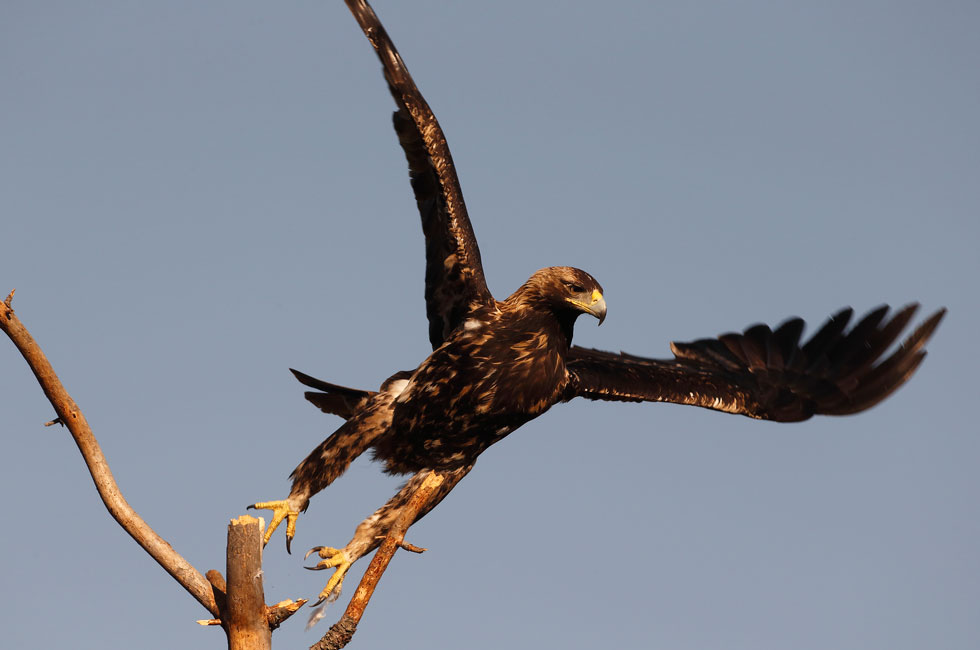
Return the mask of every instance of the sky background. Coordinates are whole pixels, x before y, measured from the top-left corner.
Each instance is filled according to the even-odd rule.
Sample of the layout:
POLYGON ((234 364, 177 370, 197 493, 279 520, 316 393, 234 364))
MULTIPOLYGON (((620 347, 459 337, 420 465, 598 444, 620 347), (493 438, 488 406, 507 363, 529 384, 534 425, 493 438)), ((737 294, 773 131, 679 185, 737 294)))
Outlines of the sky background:
MULTIPOLYGON (((950 310, 918 375, 892 398, 862 416, 780 425, 679 406, 584 402, 559 406, 484 453, 471 475, 407 537, 430 552, 397 555, 367 611, 352 647, 454 648, 903 649, 980 647, 980 429, 977 425, 980 245, 980 5, 974 2, 378 2, 376 9, 448 135, 493 292, 502 299, 542 265, 579 265, 603 283, 610 312, 602 329, 582 318, 577 343, 663 358, 670 340, 689 340, 799 314, 814 328, 836 309, 922 301, 924 314, 945 305, 950 310)), ((289 471, 341 421, 306 404, 288 366, 349 386, 373 389, 392 372, 416 366, 429 352, 423 300, 423 244, 403 156, 390 126, 391 101, 372 50, 342 2, 7 2, 0 7, 0 294, 17 288, 14 305, 91 423, 128 502, 197 569, 223 568, 226 524, 252 502, 286 497, 289 471)), ((109 518, 66 430, 41 427, 53 412, 12 344, 0 344, 1 483, 6 521, 0 540, 0 623, 7 647, 220 648, 224 635, 193 623, 208 615, 109 518)), ((279 531, 265 553, 266 600, 316 596, 329 575, 302 570, 302 551, 314 545, 340 545, 400 484, 363 458, 301 515, 291 557, 279 531)), ((345 597, 311 633, 299 614, 273 635, 275 647, 306 648, 338 618, 367 560, 349 575, 345 597)))

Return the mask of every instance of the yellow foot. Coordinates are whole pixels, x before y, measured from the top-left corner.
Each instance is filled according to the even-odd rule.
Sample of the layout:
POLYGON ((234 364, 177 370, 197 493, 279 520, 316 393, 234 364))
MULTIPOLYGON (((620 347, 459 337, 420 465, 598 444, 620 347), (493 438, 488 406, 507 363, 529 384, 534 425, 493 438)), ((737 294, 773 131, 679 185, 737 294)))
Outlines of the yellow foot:
POLYGON ((315 607, 326 601, 334 601, 339 597, 344 578, 353 562, 343 550, 329 547, 318 546, 311 549, 307 553, 304 559, 316 552, 323 560, 313 567, 304 567, 311 570, 322 570, 330 568, 335 569, 327 584, 320 594, 317 602, 310 605, 315 607))
POLYGON ((248 506, 247 509, 268 509, 273 511, 273 517, 265 532, 263 545, 267 545, 273 533, 284 519, 287 519, 286 536, 286 548, 288 553, 291 553, 290 545, 295 533, 296 522, 299 512, 291 508, 288 500, 277 501, 261 502, 248 506))

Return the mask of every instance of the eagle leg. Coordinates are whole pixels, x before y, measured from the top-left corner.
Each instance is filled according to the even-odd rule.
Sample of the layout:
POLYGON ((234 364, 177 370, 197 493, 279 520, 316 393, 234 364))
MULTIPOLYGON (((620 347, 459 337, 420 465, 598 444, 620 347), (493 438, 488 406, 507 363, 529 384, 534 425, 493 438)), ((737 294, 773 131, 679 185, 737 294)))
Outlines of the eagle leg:
POLYGON ((310 606, 316 607, 325 601, 333 602, 339 597, 345 575, 354 561, 343 549, 337 549, 330 547, 318 546, 309 550, 304 558, 308 558, 311 554, 316 553, 322 560, 313 567, 304 567, 310 570, 322 570, 334 567, 334 572, 321 592, 317 601, 310 606))
POLYGON ((263 542, 263 546, 267 545, 272 535, 285 518, 287 522, 286 529, 286 548, 288 553, 291 553, 290 545, 295 533, 296 523, 300 508, 295 507, 291 500, 286 500, 261 502, 250 505, 246 509, 265 509, 273 511, 273 518, 266 529, 263 542))
MULTIPOLYGON (((305 567, 312 570, 336 569, 319 596, 319 600, 311 605, 315 607, 325 601, 333 601, 339 597, 344 577, 352 564, 368 553, 378 548, 398 517, 432 470, 422 469, 412 476, 390 500, 358 526, 352 539, 343 549, 318 546, 307 551, 306 558, 316 552, 323 560, 313 567, 305 567)), ((440 502, 472 468, 472 464, 458 468, 449 470, 435 470, 444 478, 443 482, 432 495, 425 507, 417 516, 415 521, 419 520, 440 502)))

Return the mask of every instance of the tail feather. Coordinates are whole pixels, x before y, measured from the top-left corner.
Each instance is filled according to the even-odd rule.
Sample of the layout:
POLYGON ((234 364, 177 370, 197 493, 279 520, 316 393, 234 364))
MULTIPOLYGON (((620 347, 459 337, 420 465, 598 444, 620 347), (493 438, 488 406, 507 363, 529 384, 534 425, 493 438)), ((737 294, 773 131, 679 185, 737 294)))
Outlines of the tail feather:
POLYGON ((325 413, 334 414, 348 420, 365 407, 370 399, 377 394, 373 391, 367 391, 351 388, 329 383, 305 374, 294 369, 290 369, 299 382, 307 386, 322 392, 315 392, 309 391, 304 393, 305 398, 325 413))

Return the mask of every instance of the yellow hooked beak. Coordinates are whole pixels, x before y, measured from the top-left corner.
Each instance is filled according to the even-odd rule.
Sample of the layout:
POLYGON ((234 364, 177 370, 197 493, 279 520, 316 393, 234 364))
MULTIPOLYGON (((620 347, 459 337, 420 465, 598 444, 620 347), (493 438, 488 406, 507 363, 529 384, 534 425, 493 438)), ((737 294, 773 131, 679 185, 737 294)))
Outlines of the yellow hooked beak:
POLYGON ((580 300, 569 298, 568 301, 583 311, 596 317, 599 321, 600 326, 604 320, 606 315, 606 303, 601 292, 596 289, 591 294, 587 300, 580 300))

